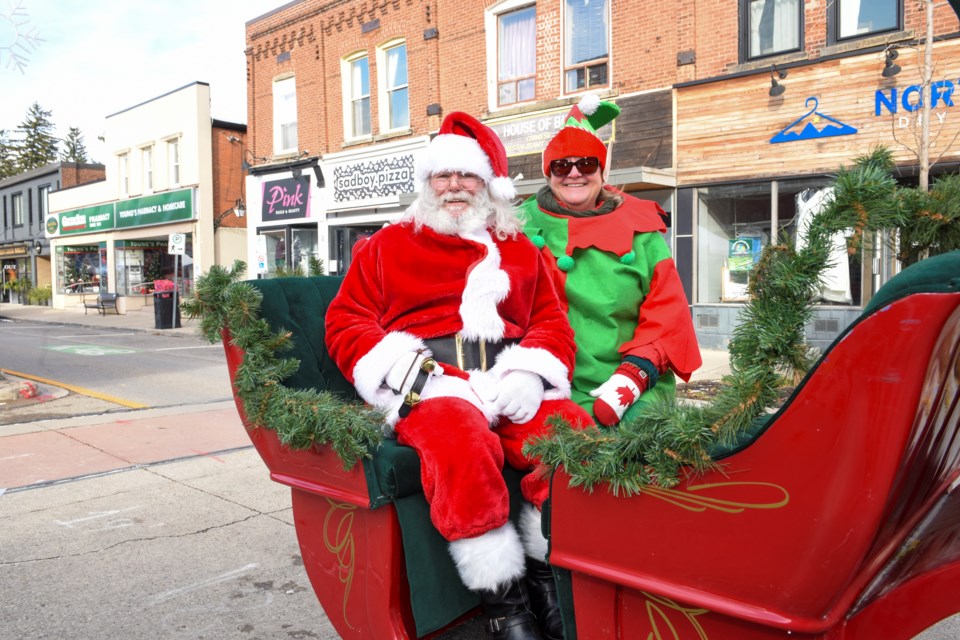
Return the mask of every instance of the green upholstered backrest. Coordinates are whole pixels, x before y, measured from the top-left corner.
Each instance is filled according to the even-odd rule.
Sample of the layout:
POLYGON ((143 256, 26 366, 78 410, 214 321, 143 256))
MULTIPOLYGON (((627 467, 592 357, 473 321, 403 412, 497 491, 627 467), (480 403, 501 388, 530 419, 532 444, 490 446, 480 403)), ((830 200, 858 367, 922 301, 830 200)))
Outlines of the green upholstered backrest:
POLYGON ((343 278, 332 276, 302 277, 288 277, 247 281, 262 293, 261 317, 266 320, 272 329, 291 331, 293 350, 282 353, 283 357, 291 357, 300 360, 300 368, 283 383, 291 388, 325 390, 352 399, 357 397, 353 386, 348 382, 330 357, 325 344, 325 316, 327 308, 339 289, 343 278))

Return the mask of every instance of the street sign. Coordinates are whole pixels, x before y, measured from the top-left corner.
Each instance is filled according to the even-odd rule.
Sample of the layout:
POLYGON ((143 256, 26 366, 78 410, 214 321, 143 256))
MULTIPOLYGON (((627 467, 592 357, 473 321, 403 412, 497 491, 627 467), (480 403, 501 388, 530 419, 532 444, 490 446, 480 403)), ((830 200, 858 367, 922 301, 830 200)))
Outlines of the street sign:
POLYGON ((169 235, 168 246, 168 254, 175 255, 181 255, 185 254, 186 240, 185 234, 181 233, 173 233, 169 235))

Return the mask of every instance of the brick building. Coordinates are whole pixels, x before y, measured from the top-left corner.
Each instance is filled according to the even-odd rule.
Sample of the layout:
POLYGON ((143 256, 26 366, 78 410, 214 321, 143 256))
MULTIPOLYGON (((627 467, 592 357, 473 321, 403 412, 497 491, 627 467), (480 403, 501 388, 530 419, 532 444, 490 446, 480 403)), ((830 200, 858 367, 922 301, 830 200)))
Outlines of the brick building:
MULTIPOLYGON (((611 184, 661 204, 671 215, 669 238, 704 346, 724 346, 743 300, 744 264, 729 260, 745 245, 749 253, 793 230, 827 192, 830 173, 879 143, 893 147, 901 173, 909 182, 918 165, 911 136, 917 125, 919 68, 927 22, 924 3, 907 0, 647 0, 462 0, 299 0, 247 22, 248 144, 250 226, 249 261, 252 272, 266 276, 280 266, 305 265, 309 255, 324 259, 330 272, 343 273, 356 239, 397 218, 413 197, 413 156, 437 130, 444 114, 459 109, 478 116, 502 136, 520 193, 531 194, 544 184, 539 155, 570 106, 589 90, 618 103, 624 112, 602 135, 613 142, 611 184)), ((937 170, 953 170, 960 159, 952 93, 960 75, 958 18, 951 6, 941 3, 933 9, 934 109, 937 170)), ((807 337, 824 345, 854 318, 875 289, 896 268, 883 256, 839 267, 807 337)))

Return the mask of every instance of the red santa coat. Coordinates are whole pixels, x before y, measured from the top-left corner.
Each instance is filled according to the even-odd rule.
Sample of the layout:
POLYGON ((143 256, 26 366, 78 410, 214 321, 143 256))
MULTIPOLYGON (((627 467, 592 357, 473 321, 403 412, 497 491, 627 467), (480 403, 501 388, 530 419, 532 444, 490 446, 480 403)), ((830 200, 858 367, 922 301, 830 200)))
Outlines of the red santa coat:
MULTIPOLYGON (((522 441, 545 432, 547 415, 560 412, 572 422, 590 423, 590 418, 568 398, 575 350, 572 330, 560 305, 541 254, 525 236, 499 241, 485 231, 463 236, 441 235, 425 227, 417 231, 409 221, 379 230, 357 253, 340 290, 326 312, 328 351, 365 401, 384 410, 389 424, 395 425, 399 442, 415 448, 421 460, 421 478, 434 526, 450 541, 480 536, 505 525, 509 514, 509 496, 501 474, 505 456, 514 467, 525 470, 535 462, 522 456, 522 441), (396 413, 403 399, 383 383, 387 374, 401 355, 425 347, 423 340, 459 334, 469 341, 518 340, 500 353, 490 371, 469 371, 469 377, 449 369, 447 374, 430 378, 421 394, 422 401, 401 421, 396 413), (522 425, 500 420, 496 432, 489 429, 497 417, 483 399, 485 389, 515 369, 535 372, 547 382, 544 402, 534 419, 522 425), (469 452, 470 465, 462 464, 464 452, 469 452)), ((548 483, 539 474, 528 474, 522 487, 525 498, 539 507, 548 494, 548 483)))
POLYGON ((568 398, 575 351, 572 331, 560 305, 549 274, 539 252, 525 236, 500 241, 484 230, 468 236, 440 235, 426 226, 417 231, 409 220, 377 231, 357 253, 341 288, 326 314, 326 341, 331 356, 367 403, 387 410, 389 423, 396 423, 396 411, 403 399, 382 384, 388 372, 402 354, 426 347, 422 340, 461 334, 468 341, 520 340, 500 353, 493 368, 486 373, 472 372, 470 384, 447 375, 430 381, 422 397, 459 396, 488 412, 474 391, 494 383, 514 368, 534 372, 548 382, 546 399, 568 398))

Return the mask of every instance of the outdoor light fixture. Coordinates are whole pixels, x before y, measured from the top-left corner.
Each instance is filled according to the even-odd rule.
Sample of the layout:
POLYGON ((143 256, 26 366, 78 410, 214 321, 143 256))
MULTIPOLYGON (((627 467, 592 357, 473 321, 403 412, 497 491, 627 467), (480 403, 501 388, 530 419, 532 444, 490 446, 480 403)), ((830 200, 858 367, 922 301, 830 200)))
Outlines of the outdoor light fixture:
POLYGON ((235 203, 234 210, 236 217, 241 218, 245 216, 246 212, 246 208, 242 198, 238 198, 235 203))
POLYGON ((42 241, 37 240, 34 246, 34 250, 37 255, 40 255, 42 252, 43 246, 41 242, 42 241))
POLYGON ((769 90, 769 96, 774 97, 782 95, 785 91, 786 87, 778 81, 787 78, 787 71, 777 69, 775 64, 771 70, 771 86, 769 90))
POLYGON ((901 71, 901 67, 893 62, 898 56, 898 51, 895 49, 887 49, 885 53, 885 65, 881 75, 886 78, 891 78, 897 75, 901 71))

